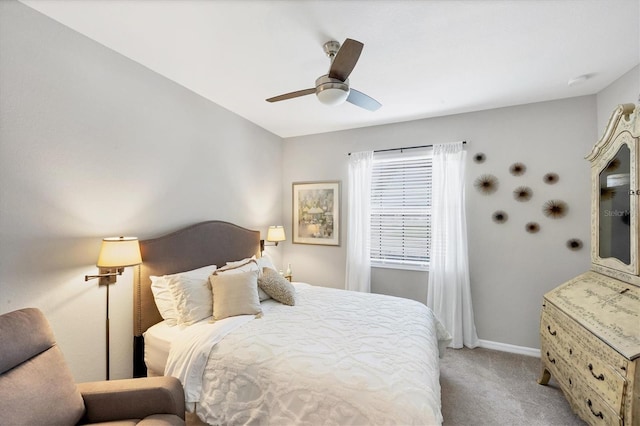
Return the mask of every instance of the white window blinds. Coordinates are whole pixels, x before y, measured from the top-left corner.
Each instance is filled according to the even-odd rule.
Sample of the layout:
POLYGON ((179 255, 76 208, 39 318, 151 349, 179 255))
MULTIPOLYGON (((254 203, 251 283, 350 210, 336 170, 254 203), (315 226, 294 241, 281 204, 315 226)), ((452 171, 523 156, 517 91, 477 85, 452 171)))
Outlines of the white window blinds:
POLYGON ((381 266, 424 269, 428 267, 429 259, 431 199, 431 182, 432 150, 415 152, 374 154, 371 195, 371 266, 381 266))

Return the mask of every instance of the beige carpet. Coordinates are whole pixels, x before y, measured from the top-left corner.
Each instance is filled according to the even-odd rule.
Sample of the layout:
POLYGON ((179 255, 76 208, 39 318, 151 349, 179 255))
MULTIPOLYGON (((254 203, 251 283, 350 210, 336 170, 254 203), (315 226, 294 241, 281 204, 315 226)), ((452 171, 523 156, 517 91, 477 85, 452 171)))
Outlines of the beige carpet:
POLYGON ((553 378, 548 386, 543 386, 536 383, 540 372, 540 362, 538 358, 478 348, 472 350, 467 348, 458 350, 449 349, 441 362, 442 407, 445 426, 481 426, 485 425, 524 426, 561 426, 586 425, 573 412, 553 378))
MULTIPOLYGON (((586 425, 583 421, 575 416, 553 378, 548 386, 542 386, 536 383, 540 370, 540 362, 538 358, 495 351, 486 349, 476 348, 455 350, 450 348, 441 362, 442 407, 444 419, 444 426, 563 426, 586 425)), ((187 425, 192 426, 204 425, 196 416, 187 414, 187 425)))

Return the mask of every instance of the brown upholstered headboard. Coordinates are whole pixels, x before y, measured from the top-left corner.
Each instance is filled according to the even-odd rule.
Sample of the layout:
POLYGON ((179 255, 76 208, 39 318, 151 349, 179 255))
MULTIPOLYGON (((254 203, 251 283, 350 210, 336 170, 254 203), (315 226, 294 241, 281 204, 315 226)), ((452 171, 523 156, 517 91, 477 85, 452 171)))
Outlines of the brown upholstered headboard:
POLYGON ((145 375, 144 364, 144 353, 142 333, 152 326, 162 320, 154 301, 149 276, 171 274, 214 264, 222 267, 228 261, 232 261, 260 254, 260 232, 246 229, 224 221, 207 221, 198 223, 158 238, 140 241, 140 245, 143 262, 134 272, 134 377, 145 375))

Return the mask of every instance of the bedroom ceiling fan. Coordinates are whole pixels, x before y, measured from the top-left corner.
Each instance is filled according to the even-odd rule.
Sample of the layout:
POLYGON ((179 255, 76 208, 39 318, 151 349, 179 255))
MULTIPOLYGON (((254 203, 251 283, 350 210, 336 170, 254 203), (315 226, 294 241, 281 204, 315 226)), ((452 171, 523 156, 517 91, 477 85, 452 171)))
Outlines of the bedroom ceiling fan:
POLYGON ((363 48, 363 43, 347 38, 342 45, 336 41, 327 41, 323 47, 325 52, 330 59, 331 63, 328 74, 323 75, 316 79, 315 86, 316 87, 292 92, 266 99, 267 102, 277 102, 315 93, 320 102, 329 105, 337 105, 346 101, 373 112, 382 106, 379 102, 365 94, 350 87, 348 78, 356 64, 363 48))

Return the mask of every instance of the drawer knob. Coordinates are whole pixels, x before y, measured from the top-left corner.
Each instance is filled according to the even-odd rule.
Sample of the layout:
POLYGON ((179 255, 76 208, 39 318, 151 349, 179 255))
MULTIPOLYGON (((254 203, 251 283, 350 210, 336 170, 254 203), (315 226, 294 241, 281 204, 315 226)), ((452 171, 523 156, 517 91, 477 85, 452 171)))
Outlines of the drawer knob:
POLYGON ((555 358, 551 358, 550 355, 549 351, 547 351, 546 354, 548 359, 551 363, 555 364, 556 362, 555 358))
POLYGON ((587 401, 587 404, 591 412, 595 417, 600 417, 598 418, 603 419, 603 415, 601 411, 600 410, 597 414, 593 409, 592 406, 592 402, 589 398, 587 401))
POLYGON ((602 373, 599 375, 597 377, 593 371, 593 365, 590 363, 588 366, 588 368, 594 378, 598 379, 596 380, 604 381, 605 379, 604 375, 602 373))
POLYGON ((549 324, 547 327, 548 332, 553 336, 556 336, 557 332, 558 331, 551 331, 551 328, 549 324))

